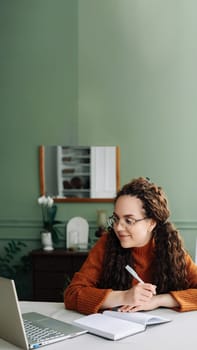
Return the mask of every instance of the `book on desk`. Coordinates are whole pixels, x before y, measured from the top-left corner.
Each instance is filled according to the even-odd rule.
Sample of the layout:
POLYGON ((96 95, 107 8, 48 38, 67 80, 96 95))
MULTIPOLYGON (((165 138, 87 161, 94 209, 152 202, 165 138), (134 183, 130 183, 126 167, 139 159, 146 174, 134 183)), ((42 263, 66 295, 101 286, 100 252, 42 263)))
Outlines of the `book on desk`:
POLYGON ((164 323, 172 321, 169 319, 144 312, 123 312, 107 310, 102 313, 97 313, 84 316, 72 322, 85 329, 90 333, 109 339, 113 340, 117 340, 145 331, 146 327, 150 325, 154 325, 164 323))

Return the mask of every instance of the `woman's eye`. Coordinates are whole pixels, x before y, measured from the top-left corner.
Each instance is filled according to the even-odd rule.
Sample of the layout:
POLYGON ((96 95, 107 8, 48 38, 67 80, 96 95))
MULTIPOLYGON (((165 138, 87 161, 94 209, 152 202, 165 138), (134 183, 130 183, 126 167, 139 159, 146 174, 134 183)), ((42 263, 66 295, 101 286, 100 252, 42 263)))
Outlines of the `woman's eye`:
POLYGON ((132 225, 133 223, 133 219, 129 218, 125 219, 125 221, 128 225, 132 225))
POLYGON ((116 224, 119 222, 119 219, 116 217, 113 218, 113 219, 116 224))

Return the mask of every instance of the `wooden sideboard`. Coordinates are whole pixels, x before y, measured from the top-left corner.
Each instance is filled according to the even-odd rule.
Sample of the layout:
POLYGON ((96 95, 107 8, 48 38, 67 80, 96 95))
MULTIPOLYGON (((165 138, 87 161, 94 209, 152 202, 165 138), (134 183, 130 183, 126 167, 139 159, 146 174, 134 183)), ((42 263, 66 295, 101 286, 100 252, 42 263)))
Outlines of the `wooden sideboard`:
POLYGON ((35 250, 31 252, 32 263, 33 285, 33 300, 38 301, 48 301, 63 302, 63 292, 65 287, 68 282, 73 276, 75 272, 79 270, 88 255, 88 251, 71 251, 64 249, 56 249, 50 252, 45 251, 40 249, 41 250, 35 250))

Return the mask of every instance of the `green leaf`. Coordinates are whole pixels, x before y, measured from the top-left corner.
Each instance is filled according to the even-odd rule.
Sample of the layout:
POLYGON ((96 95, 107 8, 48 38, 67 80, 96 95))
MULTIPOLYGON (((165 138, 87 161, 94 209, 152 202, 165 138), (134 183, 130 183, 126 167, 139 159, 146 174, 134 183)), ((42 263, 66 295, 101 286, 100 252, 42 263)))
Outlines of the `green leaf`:
POLYGON ((57 211, 57 207, 58 206, 54 205, 53 206, 48 208, 48 219, 50 223, 53 223, 54 222, 57 211))

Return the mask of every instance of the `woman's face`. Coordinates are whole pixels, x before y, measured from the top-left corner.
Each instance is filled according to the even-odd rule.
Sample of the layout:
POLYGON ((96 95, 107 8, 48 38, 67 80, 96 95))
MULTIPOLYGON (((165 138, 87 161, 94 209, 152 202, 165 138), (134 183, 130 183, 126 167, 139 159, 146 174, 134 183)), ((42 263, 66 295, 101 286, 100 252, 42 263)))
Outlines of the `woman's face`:
POLYGON ((118 239, 119 239, 120 243, 123 248, 140 247, 144 246, 148 243, 152 236, 152 232, 155 226, 156 226, 156 222, 152 219, 146 218, 146 214, 144 210, 142 201, 138 198, 133 196, 127 195, 123 195, 118 198, 115 204, 113 216, 114 216, 114 221, 113 228, 118 239))

